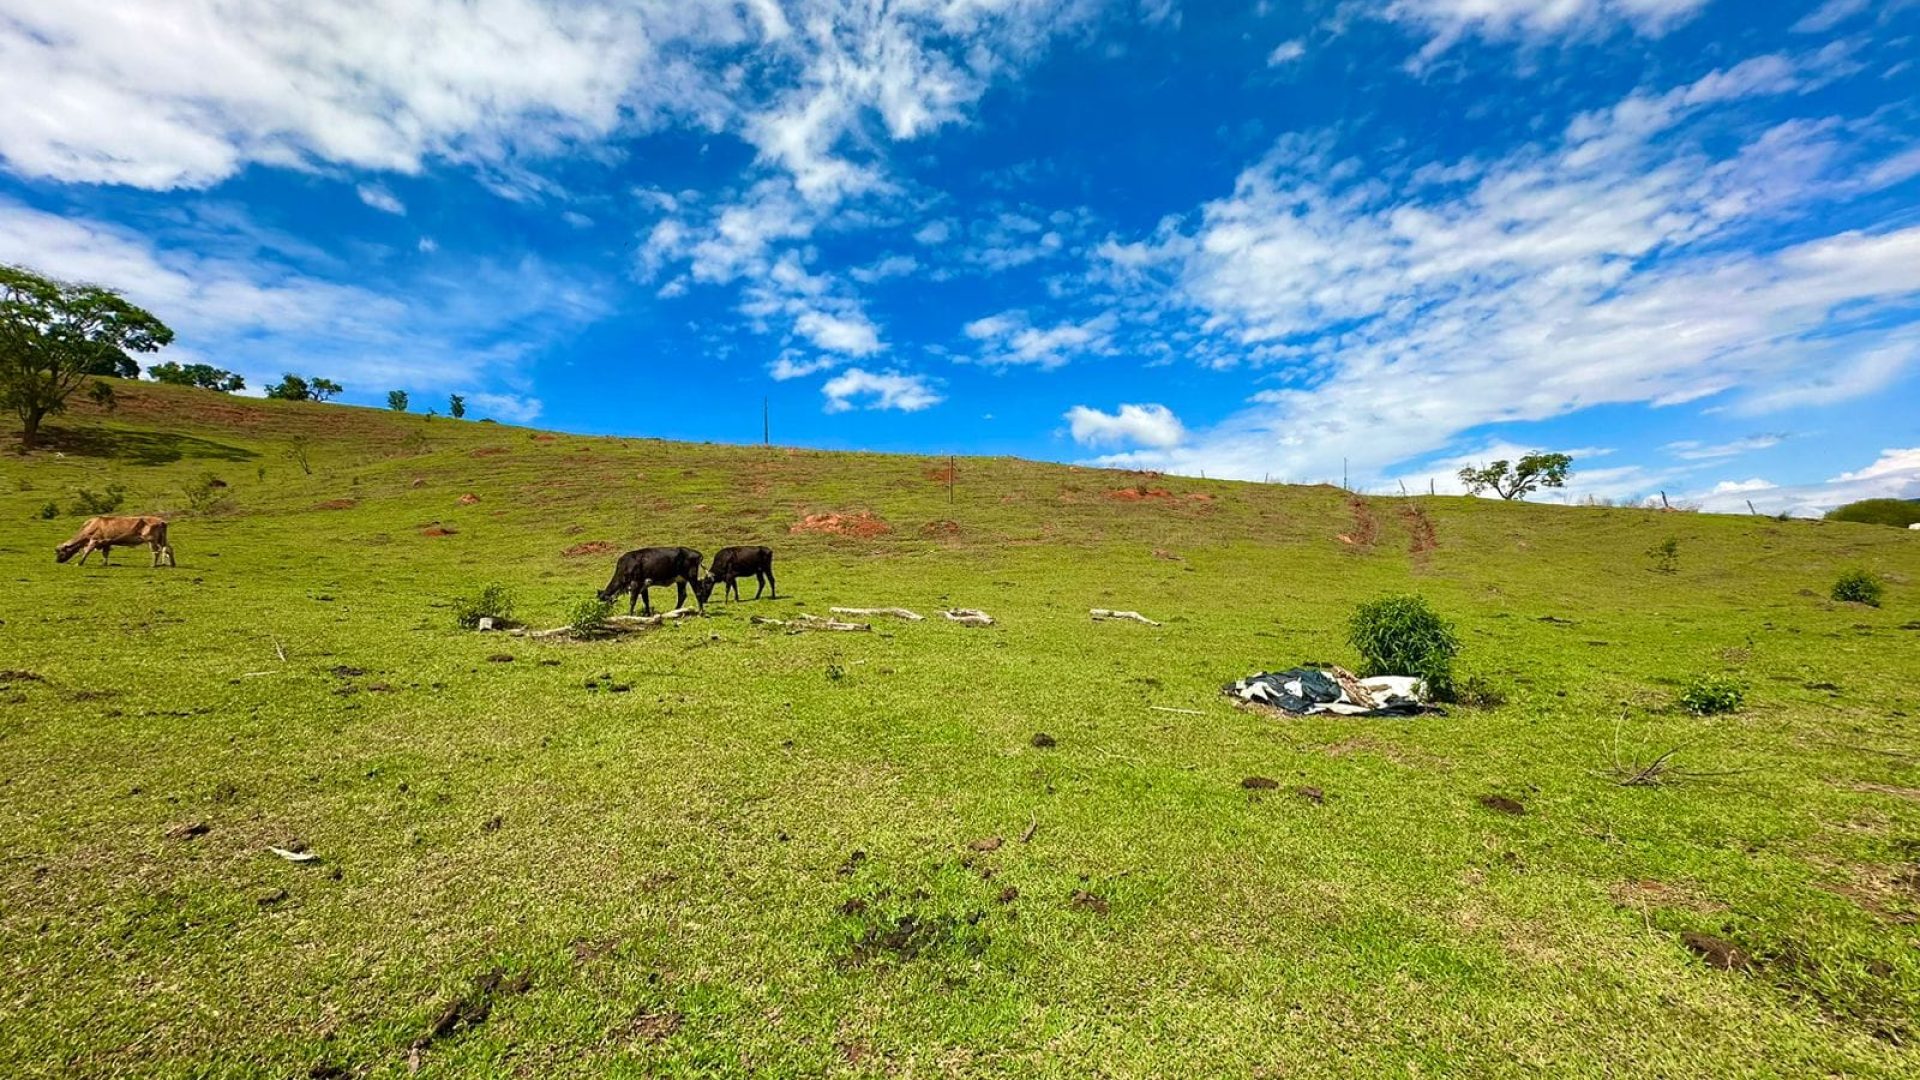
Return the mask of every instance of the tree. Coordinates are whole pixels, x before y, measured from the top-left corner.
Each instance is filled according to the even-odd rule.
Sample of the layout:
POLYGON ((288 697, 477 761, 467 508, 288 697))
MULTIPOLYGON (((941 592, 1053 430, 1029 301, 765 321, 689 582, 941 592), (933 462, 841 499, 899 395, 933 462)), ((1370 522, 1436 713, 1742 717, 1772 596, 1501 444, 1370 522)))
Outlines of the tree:
POLYGON ((1490 488, 1504 500, 1520 498, 1542 487, 1562 488, 1572 465, 1571 457, 1562 453, 1526 454, 1515 464, 1501 459, 1481 469, 1462 468, 1458 475, 1471 493, 1477 495, 1490 488))
POLYGON ((301 401, 311 400, 312 394, 311 389, 306 379, 291 373, 285 373, 279 383, 267 386, 265 390, 266 397, 273 399, 301 401))
POLYGON ((456 419, 463 418, 466 411, 464 397, 458 394, 450 395, 449 406, 450 415, 456 419))
POLYGON ((341 393, 343 389, 340 384, 325 378, 317 377, 310 380, 310 398, 317 402, 323 402, 341 393))
POLYGON ((233 392, 245 388, 245 380, 237 374, 202 363, 183 365, 173 362, 167 362, 149 367, 148 374, 154 381, 165 384, 187 386, 224 392, 233 392))
POLYGON ((401 412, 407 411, 409 403, 409 396, 405 391, 394 390, 389 392, 387 399, 388 406, 392 411, 401 412))
POLYGON ((69 397, 96 373, 124 370, 122 363, 133 364, 129 352, 154 352, 173 341, 173 331, 153 315, 106 288, 54 281, 22 268, 0 265, 0 403, 22 420, 22 449, 33 450, 44 417, 62 412, 69 397))

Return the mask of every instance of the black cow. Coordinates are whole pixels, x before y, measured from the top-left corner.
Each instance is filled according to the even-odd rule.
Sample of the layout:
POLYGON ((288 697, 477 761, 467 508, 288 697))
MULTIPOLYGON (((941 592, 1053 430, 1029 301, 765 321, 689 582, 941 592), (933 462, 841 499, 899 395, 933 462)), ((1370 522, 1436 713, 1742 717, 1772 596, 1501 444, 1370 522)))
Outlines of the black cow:
POLYGON ((721 549, 714 557, 710 568, 711 580, 724 584, 723 597, 730 593, 735 600, 740 599, 737 578, 753 576, 757 583, 756 600, 768 589, 772 588, 772 598, 777 600, 777 586, 773 572, 773 549, 762 546, 735 546, 721 549))
POLYGON ((701 577, 702 553, 683 547, 654 547, 630 551, 619 559, 612 579, 598 595, 603 602, 610 602, 621 592, 629 592, 629 614, 633 613, 636 600, 642 603, 646 614, 652 615, 648 591, 651 586, 673 583, 677 586, 677 607, 684 606, 687 588, 691 585, 702 611, 713 586, 712 579, 701 577))

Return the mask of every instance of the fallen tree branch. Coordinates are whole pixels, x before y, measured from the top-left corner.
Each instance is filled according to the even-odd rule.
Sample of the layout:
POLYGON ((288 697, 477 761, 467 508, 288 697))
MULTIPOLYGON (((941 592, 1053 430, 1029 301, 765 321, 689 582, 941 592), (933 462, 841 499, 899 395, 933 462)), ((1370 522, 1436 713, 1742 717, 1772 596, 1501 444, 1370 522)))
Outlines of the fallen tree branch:
POLYGON ((1090 610, 1090 617, 1096 621, 1125 620, 1136 621, 1152 627, 1158 627, 1162 624, 1143 615, 1136 611, 1125 611, 1095 608, 1090 610))
MULTIPOLYGON (((668 621, 692 617, 701 614, 697 609, 679 608, 674 610, 649 616, 619 615, 609 616, 602 625, 584 636, 597 636, 633 632, 661 627, 668 621)), ((577 636, 575 627, 569 625, 538 631, 528 631, 520 629, 506 631, 510 635, 543 639, 573 635, 577 636)))
POLYGON ((1207 715, 1202 711, 1154 705, 1149 705, 1150 710, 1186 715, 1201 716, 1207 715))
POLYGON ((949 620, 967 625, 982 626, 990 626, 995 624, 993 618, 983 611, 976 609, 951 609, 942 612, 943 616, 949 620))
POLYGON ((897 618, 908 621, 924 621, 924 617, 908 609, 896 607, 868 608, 833 607, 829 609, 833 614, 857 616, 884 616, 897 618))

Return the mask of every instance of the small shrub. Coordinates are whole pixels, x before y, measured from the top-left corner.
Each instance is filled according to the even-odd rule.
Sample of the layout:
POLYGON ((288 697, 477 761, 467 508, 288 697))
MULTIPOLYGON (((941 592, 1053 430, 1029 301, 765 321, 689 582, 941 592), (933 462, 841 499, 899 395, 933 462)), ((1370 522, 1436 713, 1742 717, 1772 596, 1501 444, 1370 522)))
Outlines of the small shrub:
POLYGON ((1664 573, 1672 573, 1676 571, 1680 544, 1677 537, 1670 536, 1649 549, 1647 555, 1655 562, 1655 569, 1664 573))
POLYGON ((514 600, 511 592, 504 586, 497 583, 491 583, 484 587, 477 597, 456 599, 454 606, 456 623, 463 629, 475 629, 482 618, 492 618, 498 623, 510 621, 514 610, 514 600))
POLYGON ((76 516, 90 516, 110 514, 121 506, 125 498, 125 489, 123 485, 111 484, 102 492, 95 492, 89 489, 77 489, 69 511, 76 516))
POLYGON ((613 604, 597 597, 588 597, 576 602, 570 610, 568 620, 568 627, 571 635, 576 638, 592 638, 606 633, 613 610, 613 604))
POLYGON ((1501 707, 1507 703, 1507 696, 1505 692, 1483 676, 1473 675, 1459 681, 1454 692, 1454 700, 1463 705, 1489 709, 1501 707))
POLYGON ((1716 675, 1702 675, 1691 679, 1682 690, 1678 698, 1678 705, 1689 713, 1700 716, 1726 714, 1738 711, 1744 703, 1745 686, 1732 676, 1716 675))
POLYGON ((39 517, 43 520, 50 520, 58 517, 60 512, 59 508, 55 502, 49 501, 43 505, 39 512, 39 517))
POLYGON ((1884 591, 1883 583, 1871 572, 1858 568, 1853 568, 1842 573, 1831 590, 1831 599, 1840 602, 1859 603, 1879 608, 1884 591))
POLYGON ((226 497, 229 486, 212 472, 202 473, 198 481, 186 486, 184 490, 190 510, 198 515, 212 512, 220 507, 226 497))
POLYGON ((1361 605, 1350 618, 1349 642, 1361 658, 1361 674, 1366 677, 1381 675, 1413 675, 1425 681, 1428 691, 1437 698, 1450 699, 1453 694, 1452 663, 1460 644, 1451 624, 1440 617, 1420 596, 1404 595, 1384 597, 1361 605))

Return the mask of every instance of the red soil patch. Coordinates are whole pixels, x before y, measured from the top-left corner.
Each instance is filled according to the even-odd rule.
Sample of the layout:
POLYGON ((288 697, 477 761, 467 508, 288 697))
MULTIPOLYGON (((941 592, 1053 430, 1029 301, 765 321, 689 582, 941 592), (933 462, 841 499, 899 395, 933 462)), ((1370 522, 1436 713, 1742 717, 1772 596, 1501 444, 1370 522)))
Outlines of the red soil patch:
POLYGON ((871 538, 890 532, 891 526, 865 509, 851 514, 820 513, 808 515, 790 527, 790 533, 816 533, 871 538))
POLYGON ((563 550, 561 555, 571 557, 608 554, 615 550, 615 544, 605 541, 591 541, 574 545, 563 550))
POLYGON ((482 458, 507 454, 511 451, 505 447, 481 447, 470 452, 470 457, 477 458, 482 458))
POLYGON ((478 503, 480 500, 478 496, 471 493, 467 493, 460 495, 457 501, 462 505, 472 505, 478 503))
POLYGON ((1378 534, 1378 524, 1371 512, 1366 500, 1358 496, 1354 496, 1349 499, 1349 509, 1353 512, 1354 523, 1350 532, 1338 534, 1337 539, 1342 543, 1349 546, 1370 548, 1376 541, 1378 534))
POLYGON ((457 531, 449 527, 436 525, 425 528, 421 531, 421 535, 428 537, 441 537, 455 535, 457 531))
POLYGON ((1175 496, 1166 488, 1151 488, 1141 484, 1128 487, 1115 489, 1107 493, 1107 497, 1116 501, 1131 502, 1138 502, 1152 500, 1171 500, 1175 496))
POLYGON ((1402 517, 1409 533, 1409 553, 1420 561, 1438 547, 1437 534, 1437 526, 1421 507, 1408 505, 1402 508, 1402 517))
POLYGON ((961 526, 953 520, 944 519, 928 522, 919 528, 920 536, 932 538, 956 536, 961 533, 961 526))
POLYGON ((929 480, 944 484, 952 482, 955 476, 955 472, 953 466, 942 466, 935 468, 931 468, 925 471, 924 475, 929 480))
POLYGON ((343 510, 352 508, 357 505, 357 500, 350 498, 339 498, 316 504, 315 509, 322 510, 343 510))
POLYGON ((1190 501, 1195 501, 1210 502, 1215 500, 1215 495, 1204 493, 1191 493, 1185 497, 1190 501))
POLYGON ((531 437, 533 441, 537 442, 548 443, 556 441, 557 436, 549 434, 536 434, 531 437))

